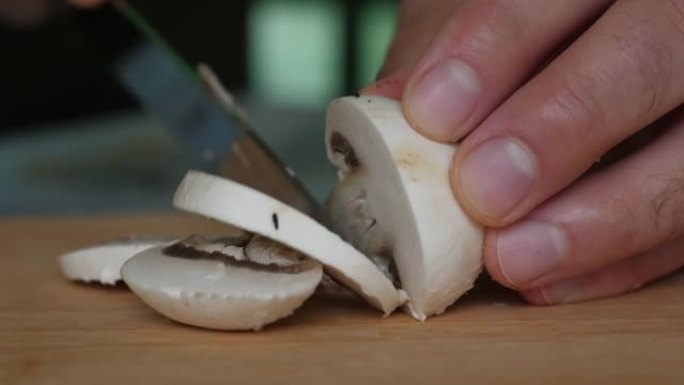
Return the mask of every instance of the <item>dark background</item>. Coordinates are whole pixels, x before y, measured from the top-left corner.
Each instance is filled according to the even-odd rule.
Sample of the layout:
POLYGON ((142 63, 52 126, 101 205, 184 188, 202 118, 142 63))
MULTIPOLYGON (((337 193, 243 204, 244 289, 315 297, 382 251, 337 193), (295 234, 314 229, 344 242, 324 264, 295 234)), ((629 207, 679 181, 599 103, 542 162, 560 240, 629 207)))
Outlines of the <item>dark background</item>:
MULTIPOLYGON (((3 59, 0 64, 0 128, 3 132, 20 130, 26 126, 58 120, 65 120, 89 114, 98 114, 108 110, 132 107, 135 103, 117 83, 108 70, 108 62, 87 42, 88 29, 79 24, 78 18, 98 17, 112 26, 110 38, 122 40, 121 20, 110 20, 119 15, 100 10, 90 11, 78 11, 65 8, 56 9, 54 15, 39 25, 29 28, 13 28, 8 25, 0 25, 0 45, 3 51, 3 59)), ((173 44, 178 50, 194 61, 203 60, 209 62, 220 73, 225 84, 231 89, 243 89, 246 85, 246 13, 248 2, 242 1, 141 1, 133 2, 173 44), (215 49, 215 41, 220 39, 223 45, 230 48, 230 55, 215 49)))
MULTIPOLYGON (((89 214, 169 210, 174 188, 189 166, 184 160, 183 143, 173 142, 159 120, 142 110, 117 82, 110 70, 112 47, 125 46, 129 39, 126 30, 131 27, 122 17, 106 7, 93 11, 78 11, 56 0, 41 21, 22 25, 0 20, 0 45, 2 52, 0 63, 0 215, 89 214)), ((193 64, 201 61, 209 64, 247 112, 253 127, 283 162, 293 169, 317 198, 323 202, 336 177, 326 158, 323 143, 325 107, 332 98, 352 93, 374 77, 391 36, 396 10, 395 0, 265 0, 243 1, 213 0, 129 0, 177 50, 193 64), (293 38, 280 38, 282 34, 292 34, 293 38), (323 31, 320 37, 310 31, 323 31)), ((47 3, 52 0, 21 0, 47 3)))

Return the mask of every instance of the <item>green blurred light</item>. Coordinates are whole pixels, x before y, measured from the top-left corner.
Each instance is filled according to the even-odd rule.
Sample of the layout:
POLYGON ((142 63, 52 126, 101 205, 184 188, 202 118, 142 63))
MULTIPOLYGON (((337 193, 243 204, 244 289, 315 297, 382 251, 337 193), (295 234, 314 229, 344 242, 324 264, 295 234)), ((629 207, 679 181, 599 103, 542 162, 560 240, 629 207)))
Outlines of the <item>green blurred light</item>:
POLYGON ((358 33, 358 45, 357 70, 358 78, 355 80, 359 88, 366 85, 374 80, 382 64, 393 34, 395 29, 397 10, 397 1, 390 1, 377 0, 363 2, 359 18, 358 33))
POLYGON ((343 41, 344 37, 343 8, 339 2, 315 0, 256 0, 250 10, 248 24, 248 57, 251 92, 273 104, 287 106, 321 106, 340 93, 343 87, 343 41))

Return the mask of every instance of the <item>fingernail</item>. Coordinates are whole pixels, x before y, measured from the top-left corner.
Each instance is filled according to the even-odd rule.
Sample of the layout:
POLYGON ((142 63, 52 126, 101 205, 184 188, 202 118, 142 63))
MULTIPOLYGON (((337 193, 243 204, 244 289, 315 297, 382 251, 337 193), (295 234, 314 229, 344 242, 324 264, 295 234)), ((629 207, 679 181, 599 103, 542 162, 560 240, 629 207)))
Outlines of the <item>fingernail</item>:
POLYGON ((459 60, 452 59, 443 61, 433 67, 408 89, 405 101, 408 119, 416 128, 432 138, 444 140, 456 140, 466 133, 464 128, 458 127, 465 122, 473 109, 480 94, 480 82, 476 73, 471 67, 459 60))
POLYGON ((529 221, 498 231, 496 243, 497 257, 502 274, 514 286, 519 287, 536 280, 551 272, 563 264, 568 252, 568 242, 565 234, 562 229, 549 223, 534 221, 529 221))
POLYGON ((523 144, 516 140, 508 138, 496 138, 481 144, 462 159, 458 167, 458 179, 461 191, 470 206, 484 217, 496 219, 502 219, 514 209, 517 204, 521 202, 533 187, 537 172, 536 162, 532 154, 523 144))

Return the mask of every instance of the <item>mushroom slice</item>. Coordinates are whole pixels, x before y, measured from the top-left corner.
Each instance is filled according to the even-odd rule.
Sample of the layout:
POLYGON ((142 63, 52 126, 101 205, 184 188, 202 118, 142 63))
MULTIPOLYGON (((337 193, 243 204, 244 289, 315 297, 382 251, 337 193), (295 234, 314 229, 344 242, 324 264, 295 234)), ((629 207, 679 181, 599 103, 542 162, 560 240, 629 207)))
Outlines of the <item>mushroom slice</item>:
POLYGON ((244 238, 224 238, 209 240, 196 235, 168 246, 152 248, 135 256, 125 263, 122 269, 122 276, 127 285, 148 305, 167 317, 178 322, 206 328, 225 330, 259 330, 264 326, 292 314, 315 290, 322 277, 322 269, 320 264, 287 247, 262 237, 244 238))
POLYGON ((130 237, 112 240, 100 244, 66 253, 60 256, 60 266, 63 273, 68 279, 86 282, 95 282, 105 285, 114 285, 121 280, 120 270, 124 263, 133 256, 147 249, 172 242, 170 238, 131 236, 130 237))
POLYGON ((311 218, 291 207, 271 197, 251 188, 223 178, 196 171, 189 171, 181 182, 174 196, 174 205, 179 209, 218 220, 250 232, 256 233, 284 244, 320 262, 328 274, 366 299, 369 303, 383 311, 386 315, 405 302, 405 293, 397 290, 389 279, 382 274, 374 264, 352 246, 311 218))
POLYGON ((326 142, 328 157, 338 167, 340 181, 329 198, 329 212, 334 228, 341 236, 382 266, 389 276, 396 269, 401 286, 409 295, 408 311, 416 318, 422 320, 431 315, 440 314, 460 296, 472 287, 482 268, 482 251, 483 229, 466 215, 452 194, 449 182, 449 166, 457 146, 433 142, 416 133, 404 119, 399 102, 385 98, 364 96, 339 98, 328 106, 326 128, 326 142))

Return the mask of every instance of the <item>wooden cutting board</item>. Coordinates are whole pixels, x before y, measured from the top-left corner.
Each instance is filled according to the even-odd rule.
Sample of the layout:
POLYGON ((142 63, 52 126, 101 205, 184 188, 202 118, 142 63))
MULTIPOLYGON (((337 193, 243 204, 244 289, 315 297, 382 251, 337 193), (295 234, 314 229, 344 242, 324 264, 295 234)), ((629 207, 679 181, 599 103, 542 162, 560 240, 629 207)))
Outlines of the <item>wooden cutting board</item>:
POLYGON ((124 287, 104 288, 67 282, 58 271, 57 256, 64 251, 130 233, 173 234, 204 233, 219 234, 230 229, 198 219, 172 215, 91 218, 16 219, 0 221, 0 375, 0 384, 202 384, 206 383, 385 384, 407 383, 586 384, 684 384, 684 273, 678 273, 626 296, 582 304, 551 307, 535 307, 523 304, 511 293, 483 280, 474 291, 445 314, 421 324, 399 313, 385 319, 354 297, 319 294, 290 318, 259 333, 234 333, 207 331, 170 322, 145 306, 124 287))

